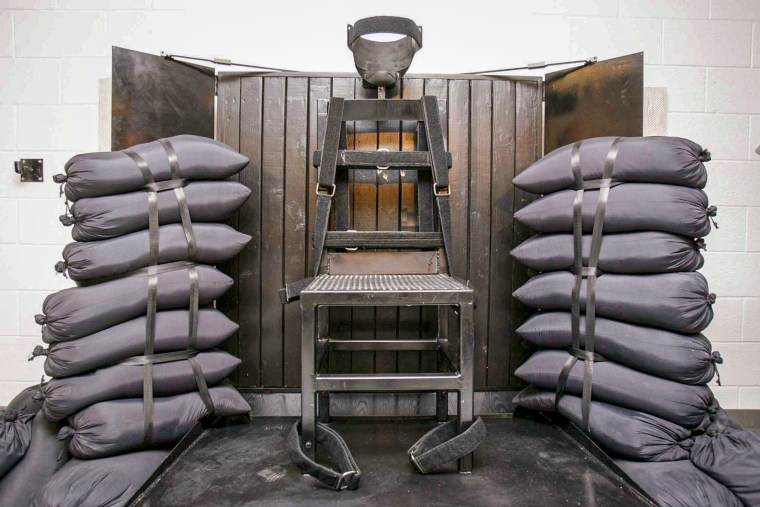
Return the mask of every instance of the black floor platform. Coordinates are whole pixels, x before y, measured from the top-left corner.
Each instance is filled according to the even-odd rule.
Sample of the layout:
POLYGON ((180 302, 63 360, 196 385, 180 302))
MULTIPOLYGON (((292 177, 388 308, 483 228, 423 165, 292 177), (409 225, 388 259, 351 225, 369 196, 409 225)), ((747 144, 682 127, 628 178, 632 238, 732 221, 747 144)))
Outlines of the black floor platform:
POLYGON ((172 466, 141 495, 136 498, 134 505, 151 506, 227 506, 250 505, 285 506, 295 505, 378 506, 465 506, 542 505, 626 506, 651 505, 638 492, 592 455, 568 434, 547 420, 527 418, 487 418, 488 438, 475 454, 475 472, 470 475, 457 474, 454 463, 450 469, 424 476, 415 472, 406 455, 406 449, 435 424, 428 420, 355 420, 334 421, 331 425, 345 438, 362 470, 363 476, 359 490, 337 492, 327 489, 308 476, 303 476, 287 457, 283 441, 294 419, 280 418, 259 418, 248 424, 211 428, 205 431, 172 466))

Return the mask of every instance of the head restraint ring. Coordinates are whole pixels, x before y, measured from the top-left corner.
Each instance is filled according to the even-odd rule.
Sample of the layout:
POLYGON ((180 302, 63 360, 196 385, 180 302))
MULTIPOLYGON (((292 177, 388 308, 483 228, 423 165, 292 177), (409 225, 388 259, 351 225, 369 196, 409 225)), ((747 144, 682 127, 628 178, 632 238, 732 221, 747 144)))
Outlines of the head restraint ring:
POLYGON ((348 39, 347 44, 354 56, 355 65, 364 82, 364 86, 370 88, 392 88, 404 75, 410 66, 415 53, 422 47, 422 28, 413 21, 407 18, 388 16, 378 16, 359 20, 353 25, 348 25, 347 30, 348 39), (370 40, 367 35, 388 33, 403 35, 400 39, 388 41, 370 40))

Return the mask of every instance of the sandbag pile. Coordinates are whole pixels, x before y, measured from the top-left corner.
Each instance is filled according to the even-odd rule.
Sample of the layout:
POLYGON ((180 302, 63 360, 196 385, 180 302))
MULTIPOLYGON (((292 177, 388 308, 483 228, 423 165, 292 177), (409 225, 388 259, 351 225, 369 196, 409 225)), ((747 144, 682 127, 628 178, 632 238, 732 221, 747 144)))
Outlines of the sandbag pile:
POLYGON ((520 303, 539 311, 518 328, 517 335, 539 349, 515 373, 530 385, 513 400, 519 406, 534 410, 555 411, 585 431, 598 445, 620 461, 618 465, 661 505, 760 505, 760 481, 756 481, 760 457, 760 436, 743 430, 722 411, 707 384, 713 377, 722 358, 702 333, 712 319, 715 296, 698 270, 703 264, 704 237, 710 232, 716 210, 702 190, 708 179, 704 164, 710 153, 688 140, 674 137, 593 138, 557 149, 515 177, 514 186, 542 196, 514 214, 517 221, 538 233, 511 252, 515 260, 539 273, 512 294, 520 303))
POLYGON ((79 285, 47 296, 37 320, 47 347, 37 346, 31 357, 45 357, 44 370, 52 379, 37 387, 39 415, 33 416, 30 440, 25 418, 18 418, 0 427, 0 432, 14 435, 14 444, 0 462, 0 468, 13 461, 25 445, 29 450, 0 484, 0 505, 71 506, 125 505, 166 456, 169 450, 205 415, 228 416, 250 413, 250 406, 234 388, 222 382, 241 364, 237 358, 216 348, 237 331, 238 326, 210 305, 230 288, 233 280, 212 266, 233 259, 251 238, 219 222, 236 212, 250 194, 248 187, 226 179, 244 169, 249 160, 223 144, 205 138, 184 135, 140 145, 118 152, 77 155, 66 166, 66 175, 55 176, 66 196, 69 214, 60 217, 76 241, 66 246, 56 270, 70 277, 79 285), (7 478, 34 476, 34 486, 18 481, 11 487, 7 478))

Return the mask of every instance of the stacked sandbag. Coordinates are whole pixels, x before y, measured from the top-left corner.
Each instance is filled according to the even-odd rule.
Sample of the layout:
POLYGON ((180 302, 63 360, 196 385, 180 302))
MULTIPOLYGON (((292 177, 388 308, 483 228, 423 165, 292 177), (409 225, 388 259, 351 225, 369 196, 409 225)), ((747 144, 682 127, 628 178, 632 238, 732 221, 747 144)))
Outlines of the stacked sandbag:
POLYGON ((10 401, 8 406, 0 408, 0 480, 23 458, 27 451, 31 442, 32 432, 32 423, 35 416, 39 411, 42 405, 43 396, 41 392, 40 386, 32 386, 23 390, 10 401))
POLYGON ((61 218, 65 225, 73 225, 72 236, 76 241, 66 246, 56 270, 73 279, 78 285, 47 296, 37 320, 47 347, 36 346, 31 357, 45 357, 44 371, 53 378, 41 385, 43 400, 38 418, 57 424, 56 439, 73 458, 48 484, 40 483, 35 491, 33 505, 123 505, 154 471, 170 449, 204 417, 249 414, 250 406, 235 388, 222 383, 241 364, 239 359, 217 348, 239 328, 211 305, 232 286, 233 280, 214 267, 235 257, 251 238, 221 223, 237 211, 251 193, 244 185, 228 180, 246 166, 249 160, 223 144, 201 137, 183 135, 140 145, 118 152, 77 155, 66 166, 66 175, 58 175, 70 214, 61 218))
POLYGON ((756 475, 760 444, 742 434, 734 422, 728 422, 708 386, 723 359, 702 333, 712 320, 715 295, 710 293, 706 279, 696 271, 704 265, 701 252, 717 211, 702 190, 708 178, 703 162, 710 159, 708 152, 689 140, 671 137, 594 138, 557 149, 514 178, 514 186, 542 196, 514 214, 517 221, 539 234, 513 249, 514 259, 538 273, 512 294, 521 304, 538 311, 517 329, 518 336, 539 349, 515 373, 530 386, 515 399, 515 404, 532 410, 555 411, 585 431, 600 447, 621 461, 622 467, 661 505, 723 505, 756 504, 758 487, 748 476, 756 475), (705 463, 726 462, 734 482, 705 463), (700 485, 697 489, 671 486, 680 482, 700 485))

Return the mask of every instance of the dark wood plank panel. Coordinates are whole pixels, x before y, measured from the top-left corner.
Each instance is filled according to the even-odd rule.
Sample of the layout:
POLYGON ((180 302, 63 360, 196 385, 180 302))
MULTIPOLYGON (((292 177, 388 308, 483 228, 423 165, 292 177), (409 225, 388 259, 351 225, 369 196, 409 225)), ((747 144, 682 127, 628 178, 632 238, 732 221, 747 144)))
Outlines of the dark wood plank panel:
MULTIPOLYGON (((336 339, 350 339, 352 335, 351 309, 346 307, 333 307, 329 309, 329 336, 336 339)), ((332 80, 332 96, 348 98, 354 98, 355 78, 336 78, 332 80)), ((351 372, 351 352, 339 351, 330 353, 329 364, 331 371, 340 372, 351 372)), ((353 149, 354 126, 352 122, 347 122, 346 129, 350 143, 347 148, 353 149)))
MULTIPOLYGON (((282 309, 275 295, 283 283, 307 275, 314 217, 316 170, 311 167, 312 152, 319 148, 317 138, 317 99, 336 95, 349 98, 375 95, 374 91, 361 89, 356 78, 290 76, 220 77, 217 136, 249 157, 252 162, 238 179, 252 189, 252 197, 231 224, 254 238, 235 263, 221 267, 236 280, 236 286, 219 303, 219 307, 242 325, 239 333, 225 347, 243 359, 237 384, 243 387, 298 387, 300 356, 298 303, 282 309), (296 216, 306 223, 299 231, 296 216)), ((515 170, 520 171, 541 155, 541 86, 535 81, 432 78, 409 78, 402 83, 401 96, 411 98, 427 94, 448 99, 443 131, 455 163, 451 171, 454 241, 453 274, 470 277, 477 288, 480 318, 477 322, 476 380, 478 388, 499 389, 521 386, 511 374, 530 352, 513 337, 513 330, 529 313, 511 301, 511 291, 525 280, 528 274, 510 261, 508 250, 528 235, 511 221, 513 209, 525 205, 532 196, 513 192, 511 181, 515 170)), ((417 230, 416 171, 381 172, 371 169, 352 181, 350 192, 352 229, 417 230)), ((437 325, 433 308, 385 308, 353 313, 349 308, 332 308, 328 333, 335 338, 413 338, 435 334, 437 325)), ((329 359, 332 371, 430 371, 436 364, 434 357, 425 353, 361 353, 337 352, 329 359)), ((349 149, 414 149, 414 122, 348 124, 349 149)))
MULTIPOLYGON (((350 182, 352 210, 351 216, 353 229, 363 231, 377 230, 377 171, 372 169, 363 169, 350 171, 350 182)), ((352 339, 370 340, 375 338, 376 323, 375 318, 375 307, 352 307, 352 339)), ((354 125, 353 144, 355 150, 374 151, 378 146, 378 123, 374 121, 355 121, 354 125)), ((351 353, 351 372, 356 373, 370 373, 374 371, 374 352, 358 351, 351 353)), ((375 90, 363 88, 361 79, 356 78, 355 83, 354 97, 363 99, 376 98, 377 94, 375 90)))
POLYGON ((242 361, 239 371, 239 385, 249 387, 261 385, 261 213, 261 150, 262 132, 261 128, 263 79, 259 77, 243 77, 241 83, 240 140, 240 152, 250 159, 250 164, 240 175, 240 182, 251 188, 251 196, 240 210, 238 226, 240 231, 251 236, 251 240, 239 256, 238 287, 239 299, 244 305, 244 311, 239 311, 238 317, 240 342, 239 355, 242 361))
POLYGON ((468 262, 468 278, 476 291, 478 302, 474 311, 475 347, 474 353, 475 363, 474 383, 477 388, 486 388, 488 344, 488 324, 489 308, 490 238, 491 178, 492 171, 491 158, 492 81, 473 81, 471 85, 470 161, 469 216, 469 238, 470 252, 468 262))
MULTIPOLYGON (((417 231, 418 227, 416 186, 417 180, 417 171, 411 170, 404 170, 399 173, 401 185, 400 220, 401 230, 417 231)), ((421 337, 421 308, 403 306, 398 308, 399 330, 398 335, 399 339, 416 339, 421 337)), ((419 372, 421 353, 412 351, 403 351, 398 353, 398 365, 399 371, 408 372, 419 372)), ((401 146, 401 151, 414 151, 416 147, 416 134, 417 122, 402 121, 401 146)), ((402 98, 409 99, 414 99, 422 97, 424 92, 424 79, 405 79, 402 84, 402 98)))
MULTIPOLYGON (((237 77, 226 77, 219 80, 218 89, 218 96, 217 123, 220 138, 227 144, 236 150, 240 150, 240 105, 241 79, 237 77)), ((235 322, 239 322, 239 257, 218 266, 221 270, 230 276, 235 282, 233 286, 217 303, 217 308, 235 322)), ((231 354, 240 356, 240 331, 223 343, 221 348, 231 354)), ((239 213, 237 213, 226 222, 229 226, 237 229, 239 225, 239 213)), ((237 384, 240 380, 240 371, 235 371, 230 379, 237 384)), ((234 181, 239 181, 240 174, 229 178, 234 181)))
MULTIPOLYGON (((540 122, 535 110, 541 107, 541 89, 537 83, 523 82, 516 82, 516 124, 515 147, 515 175, 519 174, 535 160, 540 152, 540 122)), ((512 372, 527 359, 530 351, 522 342, 516 339, 511 341, 510 360, 510 371, 512 372)), ((530 315, 532 311, 512 298, 512 307, 513 327, 517 329, 530 315)), ((526 282, 530 275, 527 269, 515 262, 512 265, 512 292, 526 282)), ((514 221, 513 226, 513 246, 520 244, 532 235, 527 228, 514 221)), ((514 207, 515 211, 524 207, 533 199, 533 195, 514 187, 514 207)), ((512 375, 510 379, 510 385, 517 387, 523 385, 522 381, 512 375)))
MULTIPOLYGON (((453 276, 466 277, 468 261, 468 231, 469 151, 470 111, 469 92, 470 82, 466 80, 449 80, 448 101, 448 149, 452 155, 452 167, 449 174, 451 192, 452 232, 452 251, 450 255, 451 264, 450 271, 453 276)), ((449 312, 448 327, 450 336, 458 336, 458 319, 449 312)), ((475 369, 482 367, 476 364, 475 369)), ((476 294, 476 300, 480 296, 476 294)))
POLYGON ((463 277, 467 276, 468 256, 468 228, 469 198, 468 194, 470 174, 469 148, 470 120, 470 82, 466 80, 451 80, 449 84, 449 119, 448 136, 449 150, 452 155, 452 167, 449 174, 451 189, 452 228, 452 238, 453 250, 451 257, 451 270, 453 275, 463 277))
MULTIPOLYGON (((307 107, 309 82, 307 78, 288 77, 287 82, 286 97, 285 160, 284 255, 284 282, 288 283, 299 280, 307 275, 307 247, 308 243, 306 231, 307 185, 308 170, 307 141, 308 114, 307 107)), ((284 334, 283 341, 284 383, 285 387, 299 387, 301 382, 300 367, 300 339, 301 335, 300 316, 300 307, 297 303, 284 306, 284 334)))
POLYGON ((493 117, 492 140, 491 223, 490 284, 489 303, 488 363, 487 386, 509 386, 510 364, 510 345, 515 338, 512 318, 510 309, 511 301, 512 277, 510 252, 512 245, 514 196, 512 182, 514 175, 515 107, 515 84, 511 81, 493 81, 493 117))
POLYGON ((262 192, 262 265, 261 280, 262 292, 261 337, 262 384, 271 387, 283 387, 283 308, 278 297, 278 291, 283 285, 284 166, 285 104, 286 77, 274 77, 265 79, 263 92, 262 183, 266 191, 262 192))

